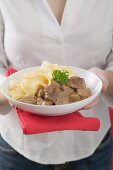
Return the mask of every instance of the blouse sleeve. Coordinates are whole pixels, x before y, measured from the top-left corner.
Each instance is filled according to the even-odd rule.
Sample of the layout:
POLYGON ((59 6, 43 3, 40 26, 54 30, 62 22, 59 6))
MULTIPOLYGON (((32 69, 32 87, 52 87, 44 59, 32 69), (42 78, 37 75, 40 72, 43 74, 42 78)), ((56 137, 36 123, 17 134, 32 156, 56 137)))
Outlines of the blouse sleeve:
POLYGON ((0 13, 0 85, 5 78, 4 72, 8 67, 8 63, 6 57, 4 46, 4 33, 5 31, 3 19, 1 14, 1 10, 0 13))
MULTIPOLYGON (((6 78, 4 72, 5 74, 5 71, 8 67, 8 63, 6 57, 4 46, 4 32, 5 32, 3 19, 0 11, 0 85, 1 85, 5 78, 6 78)), ((9 113, 11 109, 10 105, 6 104, 8 105, 2 105, 4 104, 0 105, 0 115, 3 114, 1 115, 8 114, 9 113)))
MULTIPOLYGON (((109 54, 106 58, 106 65, 105 70, 112 70, 113 72, 113 45, 111 51, 109 54)), ((113 95, 105 94, 103 94, 101 95, 104 102, 109 106, 113 108, 113 95)))
POLYGON ((112 44, 112 48, 109 54, 106 59, 106 65, 105 69, 108 70, 113 70, 113 46, 112 44))

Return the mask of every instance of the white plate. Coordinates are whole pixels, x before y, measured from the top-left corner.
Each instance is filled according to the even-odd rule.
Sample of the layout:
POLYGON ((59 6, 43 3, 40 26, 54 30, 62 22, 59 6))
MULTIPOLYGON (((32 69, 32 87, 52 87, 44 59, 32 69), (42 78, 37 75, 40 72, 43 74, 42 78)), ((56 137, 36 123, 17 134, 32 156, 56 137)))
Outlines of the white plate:
POLYGON ((99 94, 101 92, 102 86, 102 82, 100 78, 94 74, 84 69, 73 67, 68 67, 70 68, 74 71, 75 75, 79 76, 80 77, 84 78, 87 86, 91 90, 93 95, 90 97, 81 101, 73 103, 61 105, 48 106, 38 105, 29 104, 20 102, 13 99, 9 97, 8 92, 8 87, 11 80, 19 80, 23 74, 32 72, 33 71, 37 69, 39 67, 30 67, 32 68, 25 69, 17 72, 11 75, 6 79, 4 81, 1 86, 1 90, 3 94, 9 101, 10 102, 14 105, 24 110, 37 114, 53 116, 58 115, 62 115, 70 113, 81 109, 85 106, 86 106, 95 100, 95 99, 99 94))

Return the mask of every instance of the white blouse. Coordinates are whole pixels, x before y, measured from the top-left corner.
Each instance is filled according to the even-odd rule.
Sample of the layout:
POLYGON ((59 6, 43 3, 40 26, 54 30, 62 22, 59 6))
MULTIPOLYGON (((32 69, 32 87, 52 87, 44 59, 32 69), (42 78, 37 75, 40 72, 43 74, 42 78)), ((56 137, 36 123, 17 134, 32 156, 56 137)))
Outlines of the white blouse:
MULTIPOLYGON (((13 67, 18 70, 33 66, 37 66, 41 64, 43 60, 60 64, 80 67, 88 69, 94 66, 104 69, 109 69, 113 70, 113 54, 111 53, 112 49, 113 21, 113 0, 67 0, 62 19, 61 25, 59 25, 48 4, 47 0, 5 0, 0 0, 0 55, 1 81, 6 77, 2 75, 3 70, 9 67, 13 67)), ((10 110, 8 114, 4 115, 7 109, 6 108, 2 109, 0 119, 0 129, 2 137, 16 150, 27 158, 36 162, 47 164, 57 164, 84 158, 93 154, 110 127, 110 123, 107 103, 113 106, 113 96, 101 96, 97 106, 89 110, 80 112, 85 116, 100 118, 101 126, 98 132, 68 131, 55 132, 32 135, 23 135, 18 119, 14 110, 10 110)))

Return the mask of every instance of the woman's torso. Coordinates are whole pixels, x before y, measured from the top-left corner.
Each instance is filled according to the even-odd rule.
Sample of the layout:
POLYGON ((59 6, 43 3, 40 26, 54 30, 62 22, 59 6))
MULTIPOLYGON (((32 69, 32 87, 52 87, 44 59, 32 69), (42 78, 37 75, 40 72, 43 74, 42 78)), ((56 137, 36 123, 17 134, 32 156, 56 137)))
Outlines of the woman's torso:
POLYGON ((11 4, 8 0, 3 1, 5 2, 0 1, 1 10, 4 21, 5 27, 5 32, 4 43, 5 49, 10 65, 14 65, 17 69, 21 69, 25 67, 40 65, 43 60, 47 60, 53 63, 57 63, 82 67, 87 69, 94 66, 101 67, 105 67, 106 58, 109 53, 111 49, 112 43, 113 20, 112 17, 113 14, 112 9, 112 0, 107 1, 107 0, 96 2, 98 1, 88 1, 87 4, 85 0, 79 1, 71 0, 73 1, 67 1, 63 14, 63 17, 60 26, 54 16, 46 0, 38 1, 34 0, 32 1, 28 0, 27 3, 25 0, 21 3, 17 0, 13 0, 11 4))

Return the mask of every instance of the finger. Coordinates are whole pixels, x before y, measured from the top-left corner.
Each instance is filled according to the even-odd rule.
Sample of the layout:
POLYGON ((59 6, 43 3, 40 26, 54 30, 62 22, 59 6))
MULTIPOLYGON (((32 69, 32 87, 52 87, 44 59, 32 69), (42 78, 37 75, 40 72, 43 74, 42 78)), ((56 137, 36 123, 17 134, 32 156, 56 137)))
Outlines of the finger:
POLYGON ((99 97, 97 97, 95 101, 84 107, 83 110, 87 110, 97 105, 99 101, 99 97))
POLYGON ((106 76, 103 70, 101 70, 98 68, 94 68, 96 67, 92 68, 88 71, 90 71, 94 73, 95 74, 101 79, 103 84, 102 91, 103 92, 105 92, 107 89, 108 85, 108 81, 106 76))
POLYGON ((108 86, 108 82, 107 78, 104 77, 106 76, 101 73, 100 72, 97 76, 101 79, 103 84, 102 91, 103 92, 105 92, 106 91, 108 86))
POLYGON ((104 80, 103 81, 103 85, 102 92, 106 92, 108 85, 108 81, 104 80))
POLYGON ((10 102, 9 101, 9 105, 13 108, 13 104, 10 102))

